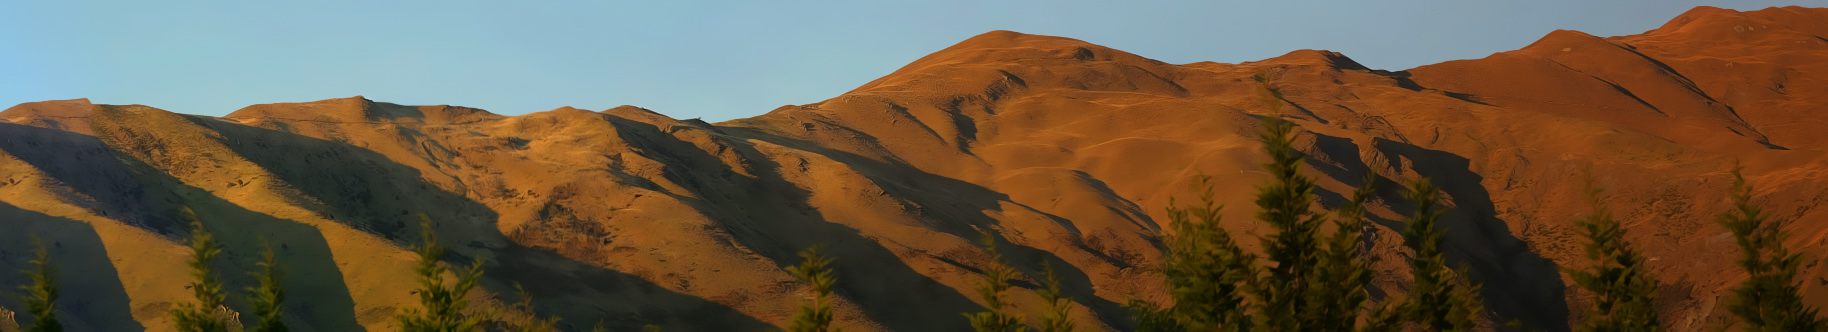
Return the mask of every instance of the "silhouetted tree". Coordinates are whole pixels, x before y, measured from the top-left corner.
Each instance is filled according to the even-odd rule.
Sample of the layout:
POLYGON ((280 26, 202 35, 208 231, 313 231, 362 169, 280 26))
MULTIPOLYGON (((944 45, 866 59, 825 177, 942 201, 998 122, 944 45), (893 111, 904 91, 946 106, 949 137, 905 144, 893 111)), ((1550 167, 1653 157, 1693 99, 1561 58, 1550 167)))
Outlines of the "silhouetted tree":
POLYGON ((415 250, 420 259, 415 268, 419 285, 417 293, 423 308, 407 308, 395 317, 404 332, 442 332, 475 331, 481 323, 487 319, 486 314, 466 315, 463 311, 467 306, 466 294, 476 286, 482 274, 484 263, 479 260, 460 273, 452 286, 445 286, 445 274, 449 270, 441 264, 448 250, 441 245, 429 218, 421 214, 421 238, 423 242, 415 250))
POLYGON ((1758 207, 1751 204, 1753 190, 1743 175, 1743 167, 1736 164, 1733 170, 1734 182, 1731 194, 1733 208, 1721 214, 1718 222, 1732 233, 1742 251, 1738 264, 1749 274, 1749 278, 1733 288, 1733 295, 1728 306, 1729 311, 1742 321, 1744 331, 1823 331, 1825 324, 1818 316, 1818 309, 1802 303, 1795 277, 1801 259, 1799 254, 1789 252, 1782 244, 1782 235, 1777 224, 1771 223, 1758 207))
POLYGON ((1631 248, 1623 237, 1624 231, 1612 215, 1601 196, 1602 191, 1596 188, 1590 171, 1585 182, 1586 197, 1591 209, 1590 215, 1576 222, 1579 234, 1584 237, 1585 256, 1592 261, 1591 265, 1582 269, 1566 269, 1576 286, 1595 296, 1587 320, 1580 325, 1580 331, 1609 332, 1661 331, 1654 305, 1656 281, 1647 274, 1643 256, 1631 248))
POLYGON ((180 211, 183 217, 190 220, 190 233, 189 246, 192 252, 192 257, 189 263, 190 273, 193 280, 189 285, 195 299, 196 303, 180 303, 170 312, 177 330, 187 332, 222 332, 230 330, 229 313, 223 305, 225 297, 222 283, 210 265, 222 251, 221 246, 190 208, 186 207, 180 211))
POLYGON ((989 256, 990 260, 984 270, 984 278, 979 281, 975 289, 981 300, 985 301, 986 311, 965 314, 974 330, 980 332, 1008 332, 1019 331, 1025 328, 1018 317, 1005 313, 1006 306, 1003 299, 1005 293, 1011 286, 1008 280, 1014 277, 1016 272, 1007 265, 997 248, 996 236, 988 230, 982 230, 979 242, 989 256))
MULTIPOLYGON (((48 250, 41 240, 35 240, 36 248, 34 259, 29 262, 33 268, 22 271, 30 280, 31 284, 19 288, 26 293, 23 301, 28 312, 33 315, 34 321, 22 330, 29 332, 55 332, 64 330, 56 315, 55 306, 60 292, 56 282, 57 266, 50 260, 48 250)), ((10 315, 7 322, 12 322, 10 315)))
POLYGON ((814 297, 812 302, 804 304, 791 322, 790 332, 822 332, 839 331, 831 327, 834 317, 831 299, 835 282, 831 267, 832 260, 821 253, 823 245, 815 245, 799 253, 803 260, 799 265, 788 267, 788 272, 812 287, 814 297))
POLYGON ((1477 319, 1484 309, 1478 294, 1479 286, 1460 279, 1448 268, 1443 249, 1444 232, 1437 226, 1442 211, 1435 209, 1440 197, 1439 191, 1430 180, 1425 178, 1412 182, 1407 196, 1416 206, 1416 211, 1408 220, 1405 243, 1414 253, 1411 263, 1414 285, 1404 308, 1410 321, 1429 331, 1471 331, 1476 325, 1477 319))
POLYGON ((285 291, 283 285, 283 271, 280 266, 274 249, 270 243, 263 243, 262 261, 257 263, 258 271, 248 274, 259 283, 254 287, 248 287, 244 289, 247 293, 247 300, 260 323, 254 327, 253 332, 284 332, 289 331, 282 318, 282 304, 285 298, 285 291))

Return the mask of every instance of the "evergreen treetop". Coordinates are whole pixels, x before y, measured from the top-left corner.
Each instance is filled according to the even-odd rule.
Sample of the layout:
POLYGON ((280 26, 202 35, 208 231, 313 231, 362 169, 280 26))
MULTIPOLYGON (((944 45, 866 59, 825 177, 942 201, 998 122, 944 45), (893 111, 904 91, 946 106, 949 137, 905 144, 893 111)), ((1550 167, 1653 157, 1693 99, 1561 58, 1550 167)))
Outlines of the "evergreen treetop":
POLYGON ((1311 304, 1335 300, 1318 297, 1329 292, 1317 291, 1324 286, 1316 272, 1323 254, 1318 234, 1326 216, 1313 211, 1316 184, 1314 179, 1301 174, 1300 167, 1305 161, 1306 155, 1294 147, 1295 132, 1293 123, 1274 117, 1264 119, 1266 130, 1260 137, 1271 161, 1262 166, 1273 178, 1267 183, 1258 187, 1256 217, 1274 231, 1260 237, 1266 258, 1275 263, 1265 267, 1267 275, 1257 279, 1260 284, 1251 288, 1255 292, 1258 324, 1266 329, 1281 331, 1310 330, 1319 313, 1307 310, 1311 304))
POLYGON ((831 298, 835 281, 831 267, 832 259, 821 254, 823 245, 815 245, 798 253, 804 259, 799 265, 787 267, 787 271, 803 282, 812 286, 814 300, 803 305, 790 324, 790 332, 833 332, 839 330, 831 327, 834 317, 831 298))
POLYGON ((1182 207, 1171 196, 1167 213, 1170 227, 1176 231, 1164 239, 1166 250, 1160 272, 1165 277, 1172 304, 1165 308, 1145 301, 1131 301, 1130 306, 1141 331, 1249 331, 1252 323, 1247 313, 1246 292, 1250 283, 1256 278, 1255 255, 1244 252, 1235 242, 1228 231, 1220 226, 1221 207, 1216 203, 1209 176, 1196 177, 1195 185, 1201 192, 1198 205, 1182 207))
POLYGON ((170 312, 177 330, 185 332, 228 332, 231 326, 224 305, 225 296, 222 283, 210 265, 222 251, 221 246, 212 234, 190 208, 186 207, 180 210, 183 217, 190 220, 190 233, 189 246, 193 255, 189 262, 190 274, 193 280, 189 287, 196 301, 195 303, 180 303, 170 312))
POLYGON ((1042 265, 1044 276, 1044 288, 1040 290, 1039 294, 1045 303, 1045 310, 1039 317, 1034 329, 1040 332, 1073 332, 1077 330, 1075 324, 1070 317, 1070 312, 1073 302, 1063 295, 1062 283, 1051 261, 1043 261, 1042 265))
MULTIPOLYGON (((36 245, 35 256, 29 263, 33 268, 22 271, 32 283, 19 288, 27 293, 23 301, 29 313, 34 317, 34 321, 22 330, 28 332, 56 332, 64 330, 57 316, 55 307, 60 291, 56 283, 57 267, 50 259, 48 249, 41 240, 33 239, 36 245)), ((13 317, 7 317, 9 324, 13 317)))
POLYGON ((478 260, 465 270, 459 273, 456 282, 450 286, 445 285, 445 273, 449 271, 441 262, 447 254, 447 249, 440 244, 432 223, 428 217, 421 215, 421 238, 423 243, 414 248, 420 259, 415 268, 419 285, 417 292, 422 308, 407 308, 395 317, 403 332, 458 332, 477 331, 482 322, 489 318, 482 314, 465 314, 468 292, 477 286, 483 271, 483 262, 478 260))
POLYGON ((1405 231, 1405 243, 1414 253, 1411 263, 1414 282, 1403 311, 1410 321, 1429 331, 1470 331, 1476 327, 1478 317, 1483 313, 1483 305, 1478 295, 1478 286, 1459 279, 1448 267, 1443 248, 1444 233, 1438 224, 1442 211, 1436 209, 1441 196, 1439 191, 1429 179, 1424 178, 1412 182, 1407 198, 1416 205, 1415 213, 1409 218, 1405 231))
POLYGON ((284 273, 280 265, 275 251, 271 243, 263 243, 262 260, 256 264, 259 270, 248 274, 259 283, 253 287, 245 288, 252 311, 261 322, 253 328, 253 332, 285 332, 290 331, 283 321, 282 312, 282 304, 285 298, 285 292, 283 284, 284 273))
POLYGON ((1584 239, 1585 256, 1592 261, 1585 269, 1566 269, 1576 286, 1595 296, 1587 320, 1579 325, 1580 331, 1601 332, 1624 332, 1661 331, 1654 305, 1656 282, 1645 269, 1643 257, 1624 240, 1621 225, 1613 218, 1602 197, 1602 191, 1596 187, 1589 171, 1585 182, 1587 202, 1591 209, 1590 214, 1575 223, 1579 233, 1584 239))
POLYGON ((1741 319, 1743 331, 1823 331, 1827 325, 1818 316, 1819 309, 1803 304, 1795 278, 1801 259, 1799 254, 1789 252, 1782 244, 1782 235, 1776 223, 1770 222, 1761 209, 1751 204, 1753 190, 1743 175, 1743 166, 1736 165, 1732 172, 1734 179, 1731 195, 1732 209, 1721 214, 1717 223, 1730 230, 1742 252, 1738 263, 1750 276, 1735 288, 1727 310, 1741 319))
POLYGON ((986 311, 965 314, 974 330, 978 332, 1014 332, 1026 329, 1020 318, 1005 312, 1004 295, 1011 286, 1009 282, 1017 273, 1005 263, 1002 255, 997 249, 997 238, 990 230, 986 229, 980 233, 979 245, 988 253, 989 261, 984 269, 984 278, 979 281, 975 289, 980 298, 985 302, 986 311))

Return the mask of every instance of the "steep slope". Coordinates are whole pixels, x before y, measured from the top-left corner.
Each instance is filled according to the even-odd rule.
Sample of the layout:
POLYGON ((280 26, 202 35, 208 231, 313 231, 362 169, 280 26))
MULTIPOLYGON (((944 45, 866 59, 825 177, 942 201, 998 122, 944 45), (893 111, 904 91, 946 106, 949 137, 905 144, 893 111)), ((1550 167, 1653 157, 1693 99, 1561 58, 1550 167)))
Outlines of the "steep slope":
MULTIPOLYGON (((1321 206, 1337 206, 1362 174, 1374 173, 1383 187, 1366 244, 1378 260, 1374 295, 1399 296, 1408 284, 1399 228, 1409 208, 1396 183, 1429 176, 1449 194, 1449 257, 1484 285, 1492 321, 1520 320, 1533 329, 1566 330, 1588 298, 1567 289, 1557 267, 1585 265, 1571 224, 1583 212, 1576 176, 1591 168, 1661 283, 1659 309, 1674 330, 1696 331, 1724 325, 1724 289, 1745 277, 1731 266, 1737 249, 1712 217, 1725 209, 1726 172, 1736 159, 1747 165, 1761 203, 1792 234, 1787 243, 1812 258, 1828 257, 1828 215, 1813 208, 1828 202, 1821 127, 1828 98, 1828 10, 1792 7, 1740 12, 1702 6, 1644 34, 1606 38, 1559 30, 1520 50, 1394 72, 1369 69, 1336 52, 1303 50, 1256 62, 1169 64, 1073 39, 996 31, 971 38, 834 98, 722 123, 680 120, 631 105, 598 111, 564 108, 510 117, 457 106, 408 106, 353 98, 251 106, 222 117, 182 115, 144 106, 94 105, 83 99, 26 103, 0 113, 0 218, 24 231, 0 234, 0 268, 20 268, 37 235, 70 270, 67 314, 82 321, 74 330, 168 330, 164 310, 186 299, 181 208, 188 207, 229 242, 225 271, 249 271, 263 241, 275 244, 293 276, 288 322, 300 330, 392 330, 391 314, 412 304, 409 248, 423 213, 458 254, 452 263, 488 262, 483 305, 514 301, 515 284, 526 286, 540 307, 579 330, 599 321, 622 330, 653 323, 675 331, 759 330, 786 323, 807 288, 783 271, 805 247, 825 243, 838 262, 839 324, 853 330, 959 330, 967 327, 959 312, 982 310, 969 290, 989 260, 972 242, 981 230, 994 230, 1017 270, 1037 272, 1042 261, 1060 267, 1080 325, 1098 331, 1130 328, 1122 303, 1134 298, 1164 300, 1155 266, 1169 198, 1189 198, 1194 175, 1212 176, 1228 229, 1260 235, 1251 196, 1265 175, 1256 135, 1265 116, 1295 120, 1322 187, 1321 206)), ((1803 266, 1809 302, 1828 305, 1828 268, 1813 263, 1803 266)), ((1037 309, 1036 280, 1024 278, 1012 297, 1017 310, 1037 309)), ((231 289, 249 283, 239 272, 226 272, 231 289)), ((0 273, 0 283, 17 284, 19 276, 0 273)))

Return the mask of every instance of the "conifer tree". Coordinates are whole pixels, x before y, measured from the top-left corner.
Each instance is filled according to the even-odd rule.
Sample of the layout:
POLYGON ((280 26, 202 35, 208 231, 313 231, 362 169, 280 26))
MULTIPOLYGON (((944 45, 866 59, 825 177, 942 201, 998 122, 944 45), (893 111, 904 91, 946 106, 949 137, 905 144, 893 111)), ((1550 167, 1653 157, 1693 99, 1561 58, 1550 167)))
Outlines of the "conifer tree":
POLYGON ((34 268, 23 271, 31 281, 30 285, 19 287, 27 294, 23 299, 28 312, 35 318, 31 325, 25 327, 22 331, 31 332, 55 332, 62 331, 63 327, 56 315, 55 308, 56 302, 59 295, 59 289, 56 283, 57 266, 50 260, 48 250, 41 240, 35 240, 36 247, 36 257, 29 262, 34 268))
POLYGON ((1270 227, 1272 233, 1260 237, 1266 258, 1276 263, 1266 265, 1266 275, 1258 279, 1259 284, 1252 288, 1257 298, 1258 325, 1268 330, 1283 331, 1313 330, 1322 312, 1303 310, 1332 299, 1318 297, 1328 292, 1319 291, 1325 287, 1316 270, 1323 255, 1319 235, 1325 216, 1313 212, 1315 180, 1302 174, 1299 167, 1305 162, 1305 154, 1294 147, 1294 124, 1276 117, 1267 117, 1264 121, 1266 130, 1260 137, 1271 161, 1262 167, 1273 177, 1270 182, 1258 187, 1256 217, 1270 227))
POLYGON ((1163 332, 1180 331, 1179 325, 1174 319, 1169 309, 1150 301, 1132 298, 1125 305, 1126 310, 1130 312, 1130 318, 1136 325, 1136 332, 1163 332))
POLYGON ((1824 331, 1826 326, 1818 316, 1818 309, 1802 303, 1795 277, 1801 259, 1799 254, 1789 252, 1782 244, 1782 236, 1777 224, 1770 222, 1760 209, 1750 203, 1753 191, 1743 175, 1743 167, 1736 164, 1733 171, 1734 181, 1731 196, 1733 207, 1720 215, 1718 222, 1732 233, 1742 251, 1738 264, 1749 274, 1749 278, 1733 289, 1733 296, 1728 305, 1729 311, 1740 319, 1743 331, 1824 331))
POLYGON ((1370 332, 1394 332, 1403 331, 1404 324, 1410 318, 1407 312, 1408 303, 1399 301, 1390 301, 1376 305, 1368 314, 1364 325, 1357 331, 1370 332))
POLYGON ((1644 265, 1645 259, 1624 240, 1621 225, 1614 219, 1601 196, 1602 192, 1596 187, 1590 171, 1585 182, 1587 200, 1592 210, 1588 216, 1576 222, 1579 234, 1585 238, 1584 248, 1586 257, 1594 262, 1584 269, 1567 269, 1576 286, 1594 295, 1593 305, 1589 310, 1588 319, 1580 325, 1580 331, 1601 332, 1622 332, 1661 331, 1654 305, 1656 281, 1648 275, 1644 265))
POLYGON ((1165 308, 1145 301, 1133 301, 1129 304, 1140 331, 1249 331, 1252 323, 1246 313, 1246 287, 1256 278, 1255 257, 1238 247, 1228 231, 1219 226, 1221 207, 1215 201, 1209 176, 1196 177, 1196 186, 1201 192, 1198 206, 1180 207, 1171 196, 1167 215, 1175 232, 1163 240, 1166 247, 1162 269, 1173 304, 1165 308))
POLYGON ((258 271, 248 274, 257 281, 258 286, 245 288, 247 299, 256 317, 260 320, 260 324, 254 327, 253 332, 285 332, 289 331, 282 318, 282 304, 285 298, 285 291, 283 287, 283 271, 278 262, 275 250, 269 242, 263 245, 262 261, 257 263, 258 271))
MULTIPOLYGON (((1171 196, 1167 216, 1174 232, 1165 238, 1162 271, 1174 304, 1166 307, 1137 299, 1128 304, 1140 331, 1244 331, 1257 329, 1275 331, 1395 331, 1414 318, 1411 305, 1387 305, 1373 312, 1362 329, 1358 325, 1368 293, 1364 289, 1371 278, 1367 258, 1362 249, 1365 206, 1374 195, 1375 174, 1368 174, 1331 221, 1336 231, 1326 238, 1321 235, 1328 213, 1315 210, 1317 181, 1300 173, 1307 156, 1295 146, 1295 125, 1278 117, 1285 100, 1269 83, 1268 75, 1258 74, 1260 98, 1277 115, 1264 118, 1265 131, 1260 137, 1271 162, 1262 165, 1272 179, 1258 187, 1256 217, 1270 227, 1271 231, 1259 237, 1268 261, 1259 268, 1255 256, 1240 249, 1226 230, 1219 227, 1219 212, 1208 177, 1199 177, 1200 205, 1181 207, 1171 196)), ((1478 305, 1474 287, 1452 284, 1440 288, 1458 304, 1478 305)), ((1435 257, 1436 279, 1452 277, 1442 257, 1435 257)), ((1439 256, 1439 234, 1431 232, 1434 254, 1439 256)), ((1480 309, 1460 306, 1466 317, 1474 317, 1480 309)), ((1426 229, 1432 230, 1432 213, 1426 229)))
POLYGON ((1373 173, 1367 173, 1344 205, 1337 210, 1333 222, 1335 232, 1326 240, 1326 247, 1319 261, 1317 284, 1304 312, 1314 318, 1308 326, 1321 331, 1351 331, 1357 322, 1363 305, 1370 298, 1364 287, 1370 282, 1369 261, 1362 249, 1363 238, 1365 207, 1373 197, 1377 176, 1373 173))
POLYGON ((997 249, 996 237, 988 230, 983 230, 979 242, 989 256, 990 261, 984 269, 985 279, 980 280, 975 290, 985 303, 987 311, 965 314, 974 330, 980 332, 1013 332, 1025 329, 1018 317, 1005 313, 1006 306, 1003 299, 1005 293, 1011 286, 1008 280, 1015 276, 1015 271, 1006 265, 1001 254, 997 249))
POLYGON ((1039 294, 1045 303, 1045 310, 1034 325, 1034 329, 1039 332, 1073 332, 1077 330, 1075 324, 1070 318, 1070 311, 1072 307, 1072 301, 1063 296, 1062 283, 1051 261, 1043 261, 1042 265, 1045 285, 1039 294))
POLYGON ((179 212, 191 222, 189 245, 192 252, 192 257, 189 263, 193 280, 189 286, 196 301, 195 303, 180 303, 170 312, 177 330, 185 332, 223 332, 229 330, 230 325, 226 318, 217 313, 222 310, 225 297, 222 283, 209 264, 222 252, 221 246, 215 239, 213 234, 208 231, 190 208, 186 207, 179 212))
POLYGON ((1478 295, 1478 286, 1459 279, 1448 267, 1443 249, 1444 232, 1437 226, 1441 212, 1435 209, 1440 196, 1439 190, 1425 177, 1412 183, 1408 197, 1416 206, 1416 211, 1410 218, 1406 227, 1406 244, 1414 253, 1412 260, 1412 272, 1415 283, 1403 311, 1408 315, 1409 321, 1418 324, 1424 331, 1470 331, 1476 326, 1477 318, 1483 310, 1483 304, 1478 295))
POLYGON ((812 302, 804 304, 791 322, 790 332, 831 332, 839 330, 831 327, 834 317, 831 298, 835 281, 830 265, 833 261, 821 253, 823 245, 815 245, 799 253, 803 260, 799 265, 788 267, 788 272, 800 280, 812 286, 814 297, 812 302))
POLYGON ((478 284, 483 270, 483 261, 477 260, 466 270, 458 274, 457 282, 446 287, 444 274, 449 270, 441 264, 448 250, 440 244, 430 219, 421 214, 421 236, 423 243, 414 248, 420 259, 415 268, 419 285, 417 293, 423 308, 407 308, 395 317, 404 332, 459 332, 476 331, 481 323, 487 319, 486 314, 466 315, 463 311, 467 305, 466 294, 478 284))

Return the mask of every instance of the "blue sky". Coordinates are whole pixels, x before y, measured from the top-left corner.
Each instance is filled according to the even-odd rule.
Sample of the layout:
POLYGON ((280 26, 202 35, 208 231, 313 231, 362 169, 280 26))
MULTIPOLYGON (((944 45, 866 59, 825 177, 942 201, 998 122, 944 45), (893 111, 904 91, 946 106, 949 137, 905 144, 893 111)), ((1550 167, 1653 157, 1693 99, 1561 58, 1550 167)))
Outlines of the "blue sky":
POLYGON ((988 30, 1003 30, 1072 37, 1172 63, 1253 61, 1304 48, 1339 51, 1372 68, 1394 70, 1519 48, 1555 29, 1573 29, 1603 36, 1641 33, 1698 4, 1745 10, 1796 4, 1822 7, 1826 2, 1618 0, 1449 1, 1445 0, 1245 1, 689 1, 279 1, 76 1, 0 0, 0 107, 38 100, 85 98, 108 104, 144 104, 182 113, 222 115, 251 104, 306 101, 362 95, 387 103, 471 106, 511 115, 569 106, 598 110, 625 104, 646 107, 677 118, 701 117, 713 121, 759 115, 782 105, 812 103, 841 94, 927 54, 988 30))

